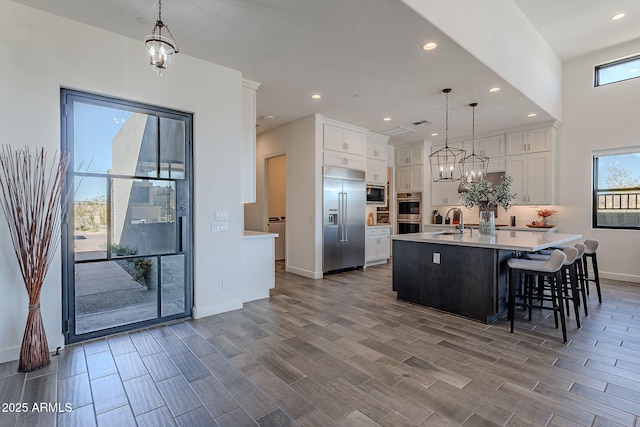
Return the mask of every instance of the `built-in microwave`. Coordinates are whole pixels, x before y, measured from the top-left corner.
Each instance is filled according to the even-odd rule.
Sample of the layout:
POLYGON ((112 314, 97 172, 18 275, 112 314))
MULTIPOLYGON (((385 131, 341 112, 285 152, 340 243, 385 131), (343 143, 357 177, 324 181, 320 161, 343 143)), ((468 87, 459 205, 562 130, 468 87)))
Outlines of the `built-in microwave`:
POLYGON ((386 199, 386 186, 370 185, 366 185, 366 198, 367 204, 380 205, 386 205, 387 200, 386 199))

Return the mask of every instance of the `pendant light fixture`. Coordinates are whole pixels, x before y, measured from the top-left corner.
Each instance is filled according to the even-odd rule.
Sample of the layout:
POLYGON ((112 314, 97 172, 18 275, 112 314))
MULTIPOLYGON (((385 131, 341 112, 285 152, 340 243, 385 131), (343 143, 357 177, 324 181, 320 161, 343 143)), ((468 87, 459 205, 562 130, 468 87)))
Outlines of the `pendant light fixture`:
POLYGON ((464 183, 477 183, 481 181, 486 177, 489 158, 475 153, 475 108, 479 103, 472 103, 468 105, 472 108, 472 152, 471 154, 462 158, 460 162, 462 174, 462 179, 464 183))
POLYGON ((457 181, 461 179, 460 160, 466 155, 466 151, 458 148, 452 148, 448 146, 448 126, 449 108, 448 104, 449 94, 453 89, 447 88, 441 92, 445 93, 446 99, 445 132, 445 146, 432 153, 429 157, 431 168, 433 182, 446 182, 457 181))
POLYGON ((158 19, 150 35, 145 38, 145 44, 149 57, 151 67, 157 74, 161 76, 173 67, 175 56, 179 51, 178 46, 169 28, 162 20, 162 1, 158 0, 158 19), (163 29, 167 32, 163 36, 163 29))

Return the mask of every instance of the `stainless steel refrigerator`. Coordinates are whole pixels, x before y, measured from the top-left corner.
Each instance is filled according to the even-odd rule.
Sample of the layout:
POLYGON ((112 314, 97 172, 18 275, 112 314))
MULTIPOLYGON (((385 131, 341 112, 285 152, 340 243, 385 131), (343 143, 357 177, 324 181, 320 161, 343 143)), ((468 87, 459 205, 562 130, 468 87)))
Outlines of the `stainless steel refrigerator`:
POLYGON ((356 170, 330 166, 324 166, 323 176, 323 271, 327 272, 344 269, 363 266, 365 261, 365 239, 366 195, 365 172, 356 170))

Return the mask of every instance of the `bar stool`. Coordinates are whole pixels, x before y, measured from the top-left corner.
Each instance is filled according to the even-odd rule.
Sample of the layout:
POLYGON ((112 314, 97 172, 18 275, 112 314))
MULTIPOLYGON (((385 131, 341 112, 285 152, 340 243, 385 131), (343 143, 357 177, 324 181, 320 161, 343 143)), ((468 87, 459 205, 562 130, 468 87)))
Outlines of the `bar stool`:
POLYGON ((601 289, 600 284, 599 273, 598 269, 596 252, 599 245, 599 241, 597 240, 588 239, 583 242, 586 248, 582 259, 583 263, 584 275, 585 286, 587 295, 589 295, 589 282, 595 282, 597 291, 599 303, 602 303, 601 289), (594 277, 592 278, 588 276, 588 265, 587 260, 591 258, 594 277))
MULTIPOLYGON (((581 265, 581 260, 578 249, 574 247, 565 247, 561 249, 567 257, 561 268, 562 278, 562 292, 560 295, 566 301, 566 312, 567 318, 570 314, 569 301, 573 303, 577 327, 580 328, 579 308, 580 300, 579 296, 581 287, 579 281, 577 269, 577 265, 581 265)), ((541 307, 545 300, 552 300, 549 298, 544 298, 544 292, 545 288, 543 279, 538 286, 538 300, 541 307)), ((526 254, 527 259, 545 261, 549 259, 550 255, 534 253, 536 254, 526 254)), ((531 312, 533 305, 533 293, 530 288, 529 303, 529 316, 531 319, 531 312)))
POLYGON ((525 296, 523 305, 527 306, 526 296, 533 280, 537 277, 548 279, 550 284, 552 305, 551 307, 543 307, 553 310, 557 326, 557 315, 559 314, 562 328, 563 340, 567 342, 565 313, 564 310, 564 305, 561 300, 562 292, 562 276, 561 269, 567 257, 563 251, 559 250, 554 250, 546 261, 521 259, 517 258, 508 259, 507 263, 510 269, 509 286, 508 315, 510 322, 510 330, 513 334, 515 311, 515 303, 516 289, 519 277, 524 276, 525 280, 525 296))
POLYGON ((584 308, 584 312, 585 316, 588 316, 588 310, 587 306, 584 273, 583 264, 582 260, 586 247, 583 243, 577 243, 573 246, 578 250, 578 258, 576 264, 577 268, 578 280, 578 290, 582 298, 582 303, 584 308))

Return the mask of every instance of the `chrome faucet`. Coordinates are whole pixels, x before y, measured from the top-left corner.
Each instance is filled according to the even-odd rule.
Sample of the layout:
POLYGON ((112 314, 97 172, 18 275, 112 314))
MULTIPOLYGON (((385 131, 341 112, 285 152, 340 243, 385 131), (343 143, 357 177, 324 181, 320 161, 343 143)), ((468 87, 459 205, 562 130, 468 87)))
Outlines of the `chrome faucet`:
POLYGON ((452 211, 458 211, 460 215, 460 221, 458 227, 458 228, 462 234, 464 231, 464 220, 463 211, 459 208, 455 208, 455 207, 448 210, 445 216, 445 219, 449 219, 449 213, 452 211))

